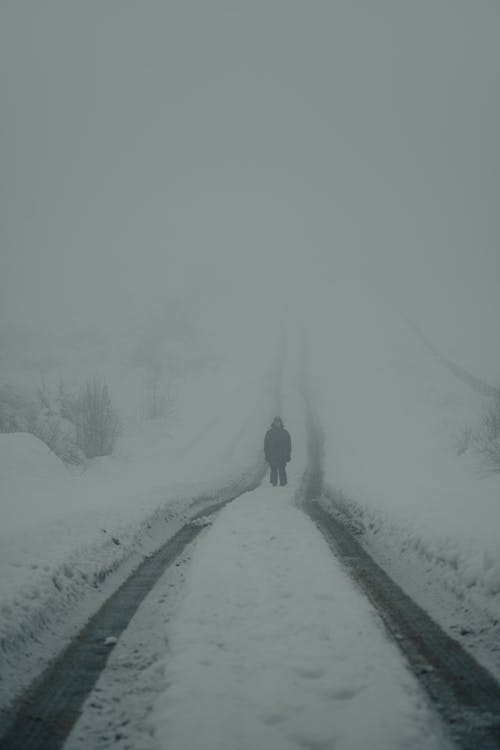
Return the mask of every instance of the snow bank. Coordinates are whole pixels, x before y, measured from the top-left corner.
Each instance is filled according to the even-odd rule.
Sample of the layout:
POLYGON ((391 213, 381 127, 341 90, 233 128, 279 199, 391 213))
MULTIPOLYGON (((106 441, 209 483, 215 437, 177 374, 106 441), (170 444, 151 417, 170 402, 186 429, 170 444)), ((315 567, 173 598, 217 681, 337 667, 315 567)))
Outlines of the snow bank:
POLYGON ((263 475, 262 434, 274 410, 275 376, 265 365, 248 374, 237 366, 204 372, 184 385, 177 402, 178 413, 170 419, 134 422, 123 432, 114 457, 94 459, 82 473, 71 472, 39 441, 31 435, 0 435, 0 568, 0 669, 3 678, 0 687, 0 706, 7 703, 64 644, 92 612, 143 558, 175 532, 187 517, 191 505, 197 508, 251 486, 263 475))
MULTIPOLYGON (((476 455, 459 443, 465 426, 475 427, 486 399, 452 375, 429 350, 397 311, 365 286, 349 286, 318 297, 310 318, 324 322, 310 332, 310 369, 309 392, 324 431, 324 474, 326 494, 351 517, 374 554, 398 577, 404 567, 408 574, 400 582, 409 587, 411 565, 417 566, 422 583, 432 574, 453 597, 464 602, 463 609, 483 608, 487 620, 482 627, 496 628, 500 615, 500 475, 482 476, 476 455)), ((430 597, 412 585, 412 594, 442 622, 434 591, 430 597)))
POLYGON ((0 434, 0 481, 17 480, 21 477, 28 479, 48 479, 57 480, 66 476, 66 468, 62 461, 41 441, 33 435, 25 433, 13 433, 9 434, 0 434))

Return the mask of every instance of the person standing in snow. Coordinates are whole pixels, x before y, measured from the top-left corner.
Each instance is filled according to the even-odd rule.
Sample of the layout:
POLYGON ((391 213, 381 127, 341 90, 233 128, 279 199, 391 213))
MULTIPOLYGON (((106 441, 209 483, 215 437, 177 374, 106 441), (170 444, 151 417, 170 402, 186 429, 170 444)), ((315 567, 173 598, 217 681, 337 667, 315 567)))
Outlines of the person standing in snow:
POLYGON ((266 433, 264 443, 265 460, 270 466, 270 481, 273 486, 277 486, 278 474, 280 486, 285 486, 287 483, 286 464, 291 460, 291 438, 289 432, 285 429, 281 418, 278 416, 273 419, 271 427, 266 433))

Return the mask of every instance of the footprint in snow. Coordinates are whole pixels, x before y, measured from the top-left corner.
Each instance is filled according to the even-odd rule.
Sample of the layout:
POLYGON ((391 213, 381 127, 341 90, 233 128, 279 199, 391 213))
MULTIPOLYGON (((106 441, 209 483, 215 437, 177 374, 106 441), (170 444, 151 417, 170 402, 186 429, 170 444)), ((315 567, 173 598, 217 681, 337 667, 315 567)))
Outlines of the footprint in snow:
POLYGON ((325 675, 325 669, 322 667, 304 666, 306 667, 295 667, 294 670, 297 675, 304 678, 311 679, 319 679, 325 675))
POLYGON ((259 718, 265 726, 274 726, 284 722, 290 718, 288 713, 282 712, 270 712, 265 714, 260 715, 259 718))
POLYGON ((344 701, 353 699, 357 695, 363 690, 363 686, 354 686, 337 687, 333 687, 322 690, 318 692, 327 700, 344 701))
POLYGON ((303 748, 305 750, 331 750, 337 742, 338 738, 336 735, 326 735, 303 732, 297 732, 290 735, 290 739, 296 743, 299 748, 303 748))
POLYGON ((328 592, 317 592, 314 594, 314 598, 318 601, 335 601, 335 596, 332 594, 328 592))

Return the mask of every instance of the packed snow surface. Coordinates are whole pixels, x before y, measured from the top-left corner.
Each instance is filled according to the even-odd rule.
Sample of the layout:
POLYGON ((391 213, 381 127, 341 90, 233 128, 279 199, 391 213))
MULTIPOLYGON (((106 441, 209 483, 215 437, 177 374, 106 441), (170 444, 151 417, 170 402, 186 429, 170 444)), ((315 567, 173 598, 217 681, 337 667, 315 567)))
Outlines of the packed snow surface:
POLYGON ((183 750, 253 750, 258 747, 282 750, 296 748, 332 748, 346 750, 405 748, 443 748, 449 746, 436 727, 436 723, 416 683, 395 646, 389 642, 372 607, 341 568, 312 522, 293 503, 292 490, 266 487, 243 496, 225 509, 197 545, 188 578, 185 596, 178 614, 165 633, 170 647, 165 663, 166 690, 157 702, 153 717, 159 747, 183 750))

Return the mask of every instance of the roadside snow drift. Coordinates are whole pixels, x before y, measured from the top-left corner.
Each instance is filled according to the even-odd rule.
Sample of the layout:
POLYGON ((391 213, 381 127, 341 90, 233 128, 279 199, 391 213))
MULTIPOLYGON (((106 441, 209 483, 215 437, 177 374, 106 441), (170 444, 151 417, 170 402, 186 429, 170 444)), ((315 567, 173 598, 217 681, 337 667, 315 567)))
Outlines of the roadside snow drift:
MULTIPOLYGON (((367 283, 325 284, 308 310, 308 393, 324 435, 323 454, 324 488, 327 502, 343 509, 364 533, 364 542, 382 565, 442 625, 455 635, 468 631, 464 641, 500 678, 500 660, 497 645, 500 631, 500 474, 484 474, 472 437, 489 399, 456 377, 393 305, 367 283)), ((483 372, 480 361, 476 371, 470 353, 475 348, 464 339, 462 357, 455 347, 455 356, 491 383, 496 383, 495 372, 483 372)), ((447 341, 438 341, 447 356, 447 341)))
POLYGON ((177 418, 150 420, 126 429, 113 457, 94 459, 82 473, 71 471, 35 436, 20 433, 0 435, 0 619, 0 713, 62 647, 127 574, 180 527, 189 514, 189 506, 197 500, 201 505, 239 487, 242 491, 258 481, 263 471, 262 434, 274 412, 275 374, 266 364, 250 373, 228 367, 204 373, 187 386, 178 405, 183 408, 177 418))

